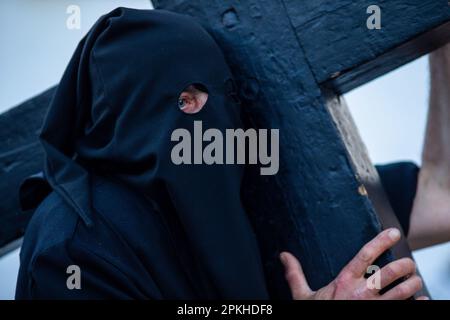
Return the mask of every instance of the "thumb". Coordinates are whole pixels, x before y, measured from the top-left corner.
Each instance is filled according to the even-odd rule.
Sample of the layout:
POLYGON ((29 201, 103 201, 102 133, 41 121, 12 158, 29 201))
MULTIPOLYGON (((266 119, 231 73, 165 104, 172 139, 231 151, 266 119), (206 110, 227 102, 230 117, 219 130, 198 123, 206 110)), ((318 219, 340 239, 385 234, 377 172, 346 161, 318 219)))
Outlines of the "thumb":
POLYGON ((295 256, 288 252, 282 252, 280 255, 280 259, 285 269, 285 276, 290 288, 293 300, 304 300, 312 298, 313 292, 310 288, 308 284, 300 263, 295 256))

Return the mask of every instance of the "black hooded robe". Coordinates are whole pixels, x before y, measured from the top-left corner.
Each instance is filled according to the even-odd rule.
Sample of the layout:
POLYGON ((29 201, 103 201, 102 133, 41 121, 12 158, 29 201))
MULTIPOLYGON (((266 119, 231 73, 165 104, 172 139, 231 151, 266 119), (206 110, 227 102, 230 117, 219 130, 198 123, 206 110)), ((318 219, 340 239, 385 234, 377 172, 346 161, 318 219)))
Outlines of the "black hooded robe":
MULTIPOLYGON (((204 129, 241 128, 238 106, 232 97, 232 76, 219 49, 212 38, 194 21, 184 16, 160 10, 138 10, 118 8, 100 19, 79 44, 65 72, 50 106, 40 138, 46 154, 45 172, 46 190, 52 190, 37 208, 27 228, 20 255, 21 262, 16 293, 16 299, 266 299, 270 297, 266 284, 257 241, 240 199, 243 165, 174 165, 170 158, 172 144, 170 133, 180 127, 192 133, 194 121, 202 121, 204 129), (206 88, 209 95, 207 103, 199 113, 188 116, 179 110, 177 100, 183 89, 194 82, 206 88), (80 288, 71 288, 70 283, 74 264, 81 272, 80 288)), ((401 220, 408 222, 418 170, 408 165, 381 168, 383 181, 390 181, 388 187, 396 183, 393 203, 400 203, 401 220), (407 172, 404 179, 398 179, 398 172, 407 172), (397 193, 406 188, 412 192, 397 193)))

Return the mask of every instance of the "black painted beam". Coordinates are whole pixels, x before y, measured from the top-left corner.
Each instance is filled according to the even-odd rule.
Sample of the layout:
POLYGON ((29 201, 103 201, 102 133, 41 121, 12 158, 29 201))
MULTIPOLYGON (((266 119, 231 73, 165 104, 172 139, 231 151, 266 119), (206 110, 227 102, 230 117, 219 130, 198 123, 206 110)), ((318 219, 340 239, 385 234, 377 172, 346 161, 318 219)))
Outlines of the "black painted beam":
MULTIPOLYGON (((338 130, 345 145, 350 163, 356 178, 361 184, 358 191, 361 194, 366 194, 371 202, 379 220, 384 228, 391 227, 395 227, 402 231, 402 228, 391 206, 387 196, 382 186, 380 178, 376 170, 371 162, 364 144, 358 133, 358 130, 354 122, 344 98, 329 90, 324 90, 324 97, 326 100, 327 108, 338 130)), ((406 257, 413 258, 408 245, 406 241, 403 241, 393 248, 394 257, 406 257)), ((423 294, 427 293, 424 290, 423 294)))
POLYGON ((450 7, 447 0, 379 0, 375 1, 367 0, 342 0, 338 1, 318 0, 313 1, 283 0, 292 25, 304 51, 312 71, 318 83, 328 82, 337 92, 344 93, 427 53, 450 41, 450 7), (381 8, 381 29, 367 30, 366 21, 369 16, 366 12, 367 6, 376 4, 381 8))
POLYGON ((0 203, 0 252, 2 252, 1 248, 10 242, 22 236, 26 225, 31 215, 31 212, 21 212, 19 204, 18 193, 19 187, 24 178, 30 175, 42 170, 43 164, 43 152, 37 138, 46 111, 55 88, 52 88, 35 97, 28 100, 16 107, 0 115, 0 135, 1 139, 0 150, 0 193, 2 196, 0 203))

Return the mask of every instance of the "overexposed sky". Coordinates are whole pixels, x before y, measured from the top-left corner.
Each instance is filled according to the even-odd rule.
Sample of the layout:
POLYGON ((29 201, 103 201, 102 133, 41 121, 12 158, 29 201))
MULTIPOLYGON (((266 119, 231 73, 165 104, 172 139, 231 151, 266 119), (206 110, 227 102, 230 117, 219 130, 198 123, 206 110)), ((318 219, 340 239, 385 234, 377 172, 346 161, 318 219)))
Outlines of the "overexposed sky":
POLYGON ((0 51, 0 112, 19 103, 28 98, 41 92, 59 81, 65 68, 79 41, 101 15, 121 6, 145 9, 152 8, 150 1, 146 0, 16 0, 12 1, 0 1, 0 39, 2 43, 0 51), (81 16, 81 29, 67 29, 66 22, 69 16, 66 11, 70 5, 76 5, 80 8, 81 16))
MULTIPOLYGON (((78 42, 100 16, 119 6, 139 8, 151 8, 150 2, 146 0, 16 0, 12 1, 0 1, 0 41, 2 45, 0 52, 0 113, 43 91, 58 82, 78 42), (65 11, 69 5, 78 5, 81 10, 81 30, 70 30, 65 26, 68 15, 65 11)), ((419 164, 426 118, 428 87, 428 66, 426 58, 422 58, 353 91, 345 96, 367 148, 374 163, 383 163, 404 160, 412 160, 419 164)), ((434 298, 450 298, 450 244, 415 252, 419 267, 434 298)), ((19 261, 17 250, 0 259, 0 299, 13 299, 19 261)))
POLYGON ((429 84, 428 63, 428 57, 423 57, 354 90, 345 95, 346 99, 363 139, 367 144, 372 161, 376 163, 390 162, 394 160, 411 160, 420 164, 423 139, 425 130, 429 84))

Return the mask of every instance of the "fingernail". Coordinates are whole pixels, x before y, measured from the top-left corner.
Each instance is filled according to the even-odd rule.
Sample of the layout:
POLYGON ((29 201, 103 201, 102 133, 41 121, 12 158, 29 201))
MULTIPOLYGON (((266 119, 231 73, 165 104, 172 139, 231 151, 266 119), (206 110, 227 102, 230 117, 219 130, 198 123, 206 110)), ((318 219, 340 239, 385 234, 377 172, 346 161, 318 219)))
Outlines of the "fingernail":
POLYGON ((399 230, 395 228, 392 228, 389 232, 388 234, 391 239, 394 240, 398 240, 400 238, 401 234, 399 230))
POLYGON ((286 262, 286 257, 283 251, 281 254, 280 252, 280 256, 279 256, 282 263, 285 264, 286 262))

